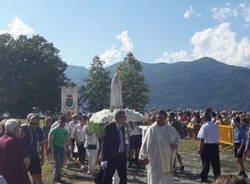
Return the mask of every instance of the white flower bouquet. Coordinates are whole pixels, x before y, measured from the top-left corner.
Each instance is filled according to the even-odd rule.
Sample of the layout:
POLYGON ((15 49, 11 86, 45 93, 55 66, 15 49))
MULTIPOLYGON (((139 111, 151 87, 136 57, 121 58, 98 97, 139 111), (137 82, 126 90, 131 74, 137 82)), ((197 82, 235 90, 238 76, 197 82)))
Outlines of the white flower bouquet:
POLYGON ((93 122, 99 124, 103 124, 112 122, 114 119, 114 114, 108 109, 104 109, 100 111, 93 114, 91 118, 90 117, 90 122, 93 122))
MULTIPOLYGON (((104 125, 115 121, 115 117, 114 119, 116 112, 120 109, 114 109, 114 111, 113 112, 108 109, 104 109, 100 111, 93 114, 90 120, 88 127, 88 131, 91 132, 96 133, 99 135, 101 135, 104 125)), ((138 122, 146 122, 146 118, 142 114, 131 109, 125 108, 127 109, 124 109, 126 115, 127 121, 126 119, 126 123, 131 122, 133 123, 138 122)))
MULTIPOLYGON (((135 111, 131 109, 125 108, 127 109, 124 109, 126 115, 127 121, 126 119, 126 123, 130 122, 134 123, 139 122, 146 122, 146 120, 145 116, 140 113, 135 111)), ((116 109, 113 111, 113 115, 114 114, 120 109, 116 109)))

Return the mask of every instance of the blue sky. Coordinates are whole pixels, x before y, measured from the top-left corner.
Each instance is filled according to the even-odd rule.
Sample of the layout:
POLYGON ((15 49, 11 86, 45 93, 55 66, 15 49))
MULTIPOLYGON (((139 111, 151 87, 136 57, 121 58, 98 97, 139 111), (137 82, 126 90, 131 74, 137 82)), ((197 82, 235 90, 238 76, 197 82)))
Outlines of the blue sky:
POLYGON ((132 51, 137 59, 141 61, 150 63, 161 62, 172 63, 180 61, 189 61, 205 56, 212 57, 224 63, 240 66, 250 66, 250 1, 226 1, 206 0, 200 1, 174 0, 170 1, 164 0, 159 1, 147 0, 108 0, 104 1, 90 0, 76 0, 72 1, 64 0, 42 0, 38 1, 26 0, 9 0, 1 2, 0 11, 0 33, 10 32, 15 38, 22 33, 27 35, 38 34, 45 37, 49 42, 53 42, 55 46, 60 50, 60 55, 67 64, 89 67, 92 59, 96 55, 100 56, 109 65, 122 60, 128 51, 132 51))

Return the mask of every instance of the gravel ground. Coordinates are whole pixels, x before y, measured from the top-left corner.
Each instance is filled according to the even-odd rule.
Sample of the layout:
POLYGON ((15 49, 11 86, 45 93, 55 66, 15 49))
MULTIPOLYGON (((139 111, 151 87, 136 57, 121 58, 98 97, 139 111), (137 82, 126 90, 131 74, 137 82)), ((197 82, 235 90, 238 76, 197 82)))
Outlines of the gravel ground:
MULTIPOLYGON (((193 153, 181 152, 181 156, 185 166, 184 172, 182 173, 180 172, 180 168, 177 166, 175 174, 175 184, 190 184, 203 183, 198 180, 200 180, 199 176, 202 168, 201 161, 199 156, 197 153, 193 153)), ((221 171, 223 175, 229 174, 233 174, 237 175, 237 171, 238 172, 236 163, 235 159, 233 155, 222 155, 221 153, 220 157, 221 163, 221 171)), ((133 184, 146 184, 146 173, 144 169, 140 169, 132 168, 133 169, 128 169, 128 183, 133 184)), ((214 181, 212 169, 211 167, 210 169, 208 181, 207 183, 211 183, 214 181)), ((248 160, 244 162, 245 166, 249 166, 250 165, 250 161, 248 160)), ((250 178, 250 172, 247 172, 247 174, 250 178)), ((247 167, 246 171, 250 171, 247 167)), ((249 184, 250 183, 250 179, 248 179, 249 184)))

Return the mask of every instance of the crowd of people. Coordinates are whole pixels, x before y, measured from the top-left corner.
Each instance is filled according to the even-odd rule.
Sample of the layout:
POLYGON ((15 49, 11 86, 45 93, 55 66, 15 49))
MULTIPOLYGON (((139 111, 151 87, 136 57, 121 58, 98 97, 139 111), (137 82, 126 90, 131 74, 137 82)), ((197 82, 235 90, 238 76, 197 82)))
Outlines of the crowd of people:
POLYGON ((79 164, 80 170, 88 175, 95 177, 95 182, 109 184, 119 181, 119 183, 127 183, 127 167, 139 167, 145 164, 147 172, 147 180, 149 184, 168 183, 174 183, 175 163, 177 158, 180 164, 180 169, 182 173, 185 168, 179 152, 180 144, 182 138, 199 139, 199 145, 198 149, 203 167, 200 175, 201 181, 206 181, 208 176, 209 168, 211 163, 215 178, 221 178, 218 141, 219 143, 220 133, 217 125, 230 125, 234 126, 234 151, 239 167, 239 176, 245 178, 247 177, 244 166, 244 158, 250 154, 250 135, 249 126, 250 116, 245 112, 239 112, 227 110, 220 112, 215 112, 211 109, 207 109, 203 111, 198 111, 188 110, 184 111, 160 110, 153 109, 145 112, 147 124, 144 129, 139 129, 140 124, 130 123, 125 126, 126 116, 122 110, 116 112, 114 122, 107 125, 104 128, 102 136, 96 134, 88 129, 88 124, 91 114, 80 113, 78 114, 71 114, 71 112, 59 113, 56 118, 52 117, 49 113, 46 113, 43 122, 43 127, 40 127, 40 119, 36 112, 27 114, 27 123, 23 124, 18 119, 8 119, 1 121, 0 128, 0 179, 6 180, 7 184, 27 184, 31 183, 28 175, 28 171, 32 177, 33 183, 38 184, 43 184, 41 167, 44 162, 44 150, 49 164, 54 164, 54 182, 62 183, 61 175, 61 171, 63 167, 67 169, 69 160, 79 164))
MULTIPOLYGON (((185 110, 180 110, 172 111, 171 109, 165 111, 171 114, 169 118, 179 122, 180 123, 182 128, 178 128, 178 131, 183 138, 188 138, 197 139, 198 132, 203 124, 202 119, 203 113, 204 115, 205 110, 193 110, 189 109, 185 110)), ((211 113, 212 121, 217 125, 233 125, 233 121, 235 117, 239 117, 240 119, 240 123, 242 128, 247 132, 249 127, 250 117, 249 113, 245 112, 236 111, 228 110, 224 110, 222 111, 216 111, 211 113)), ((150 124, 156 117, 157 112, 158 110, 156 109, 146 110, 145 114, 146 115, 148 124, 150 124)))

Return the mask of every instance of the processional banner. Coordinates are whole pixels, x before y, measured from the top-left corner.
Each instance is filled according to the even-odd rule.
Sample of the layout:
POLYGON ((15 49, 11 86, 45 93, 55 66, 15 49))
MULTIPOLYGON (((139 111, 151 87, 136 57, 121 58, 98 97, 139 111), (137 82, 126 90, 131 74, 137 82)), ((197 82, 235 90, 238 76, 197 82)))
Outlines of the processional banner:
POLYGON ((78 88, 76 87, 65 87, 65 86, 61 88, 61 112, 63 112, 63 113, 67 111, 69 111, 73 113, 77 113, 78 111, 78 88))

